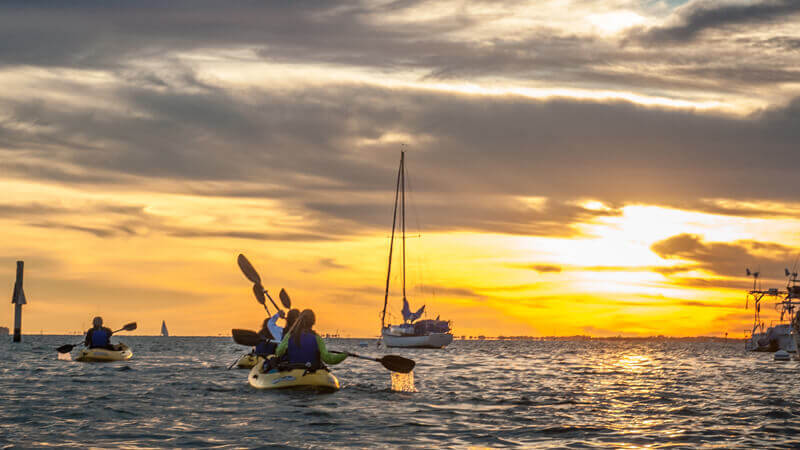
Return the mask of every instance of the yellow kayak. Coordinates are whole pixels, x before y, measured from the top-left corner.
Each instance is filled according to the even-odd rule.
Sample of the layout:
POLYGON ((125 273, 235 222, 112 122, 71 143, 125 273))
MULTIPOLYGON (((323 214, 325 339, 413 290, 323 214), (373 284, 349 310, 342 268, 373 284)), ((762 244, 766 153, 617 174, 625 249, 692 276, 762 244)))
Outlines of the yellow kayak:
POLYGON ((304 369, 296 369, 285 371, 265 373, 261 371, 261 366, 257 365, 251 369, 248 379, 251 386, 260 389, 283 389, 287 388, 315 390, 332 392, 339 390, 340 386, 338 379, 326 369, 320 369, 313 372, 308 372, 304 369))
POLYGON ((263 361, 263 357, 250 354, 246 354, 239 358, 239 359, 236 363, 236 367, 242 369, 252 369, 259 361, 259 360, 263 361))
POLYGON ((115 346, 116 350, 112 350, 104 348, 83 348, 75 361, 88 362, 108 362, 129 360, 132 356, 132 352, 128 346, 122 343, 115 346))

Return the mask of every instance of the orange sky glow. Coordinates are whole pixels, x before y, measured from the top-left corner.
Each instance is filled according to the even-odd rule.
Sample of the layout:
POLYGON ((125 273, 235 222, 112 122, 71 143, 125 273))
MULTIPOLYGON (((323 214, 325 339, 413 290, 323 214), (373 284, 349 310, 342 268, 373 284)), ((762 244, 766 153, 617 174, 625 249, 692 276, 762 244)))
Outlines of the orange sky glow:
MULTIPOLYGON (((318 332, 370 338, 379 334, 396 172, 401 148, 407 151, 409 186, 408 290, 412 308, 426 304, 428 317, 452 320, 455 335, 740 336, 752 325, 752 309, 745 310, 746 267, 761 271, 763 287, 784 287, 783 268, 796 266, 800 248, 800 204, 791 188, 800 134, 798 22, 785 19, 798 9, 776 16, 770 2, 540 0, 495 4, 438 0, 418 3, 363 1, 356 5, 232 5, 225 14, 202 2, 192 3, 192 16, 130 5, 96 11, 95 22, 43 6, 0 10, 0 26, 20 47, 0 52, 0 288, 12 295, 16 259, 25 260, 24 332, 71 333, 87 328, 93 316, 102 315, 111 326, 137 320, 137 334, 157 334, 164 319, 174 335, 228 335, 231 328, 257 328, 265 315, 235 263, 241 252, 258 268, 270 293, 285 287, 298 307, 316 310, 318 332), (727 8, 759 9, 753 14, 726 14, 727 8)), ((400 318, 400 270, 393 270, 389 311, 391 320, 400 318)), ((11 305, 0 313, 0 324, 10 327, 13 316, 11 305)), ((768 324, 778 319, 778 311, 766 306, 761 313, 768 324)))

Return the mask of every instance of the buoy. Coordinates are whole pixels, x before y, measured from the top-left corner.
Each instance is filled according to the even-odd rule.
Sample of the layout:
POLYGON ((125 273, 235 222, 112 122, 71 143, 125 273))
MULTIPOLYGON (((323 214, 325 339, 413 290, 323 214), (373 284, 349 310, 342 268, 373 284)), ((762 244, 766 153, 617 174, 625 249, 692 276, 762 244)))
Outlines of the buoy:
POLYGON ((779 361, 787 361, 791 358, 790 357, 789 353, 784 350, 778 350, 774 355, 774 360, 779 361))

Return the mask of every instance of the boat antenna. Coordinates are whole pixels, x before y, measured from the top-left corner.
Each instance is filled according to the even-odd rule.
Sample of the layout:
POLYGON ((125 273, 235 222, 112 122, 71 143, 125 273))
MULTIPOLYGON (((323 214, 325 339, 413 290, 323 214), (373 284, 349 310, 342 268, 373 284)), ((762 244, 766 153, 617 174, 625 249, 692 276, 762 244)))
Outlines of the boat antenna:
POLYGON ((401 176, 403 169, 404 152, 401 151, 401 161, 396 184, 396 193, 395 197, 392 227, 392 231, 390 240, 390 244, 385 292, 385 296, 382 314, 381 317, 381 329, 385 328, 385 320, 388 301, 389 286, 390 280, 392 256, 394 239, 397 217, 398 199, 400 188, 401 176))

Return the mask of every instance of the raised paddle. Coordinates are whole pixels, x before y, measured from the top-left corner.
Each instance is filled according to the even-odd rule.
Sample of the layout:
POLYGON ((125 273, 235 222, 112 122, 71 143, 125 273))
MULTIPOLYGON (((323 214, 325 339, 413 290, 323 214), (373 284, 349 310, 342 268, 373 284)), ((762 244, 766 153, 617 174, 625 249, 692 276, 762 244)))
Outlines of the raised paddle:
MULTIPOLYGON (((276 309, 280 311, 280 308, 274 301, 269 294, 263 287, 261 283, 261 277, 249 261, 243 254, 238 254, 237 262, 241 270, 248 280, 254 283, 253 291, 258 301, 265 309, 269 315, 269 313, 265 303, 266 299, 264 293, 276 309)), ((282 289, 281 301, 287 309, 291 309, 291 303, 284 291, 282 289)))
MULTIPOLYGON (((352 357, 369 360, 381 363, 387 369, 394 372, 405 373, 411 372, 415 366, 415 361, 396 355, 386 355, 380 358, 376 358, 364 356, 348 352, 331 351, 331 353, 343 353, 352 357)), ((254 346, 265 339, 253 331, 240 329, 232 329, 233 340, 240 345, 254 346)), ((273 343, 280 344, 276 341, 269 341, 273 343)))
MULTIPOLYGON (((122 328, 111 333, 114 334, 123 331, 134 331, 137 327, 137 322, 127 324, 122 328)), ((64 345, 56 349, 60 353, 68 353, 72 351, 75 346, 83 344, 79 343, 80 344, 70 345, 71 344, 64 345)))
POLYGON ((237 260, 238 265, 244 274, 249 280, 255 284, 261 284, 261 278, 247 258, 243 254, 239 254, 237 260))
POLYGON ((280 297, 281 302, 287 309, 291 309, 291 300, 288 295, 286 291, 282 288, 279 294, 279 299, 280 297))

